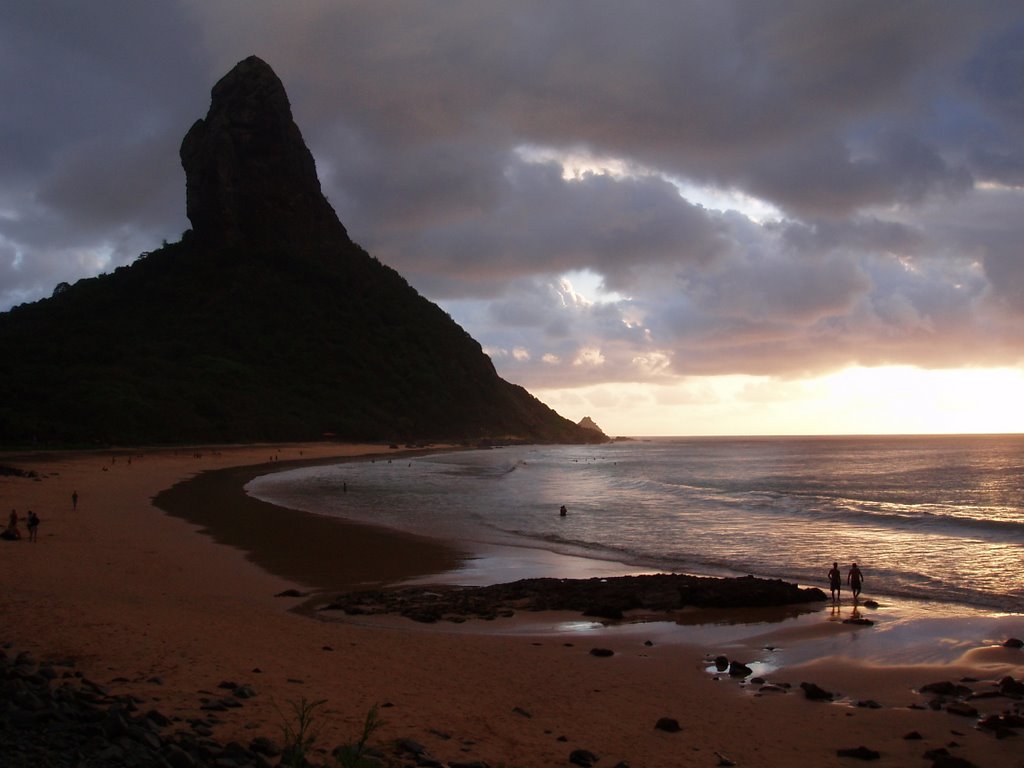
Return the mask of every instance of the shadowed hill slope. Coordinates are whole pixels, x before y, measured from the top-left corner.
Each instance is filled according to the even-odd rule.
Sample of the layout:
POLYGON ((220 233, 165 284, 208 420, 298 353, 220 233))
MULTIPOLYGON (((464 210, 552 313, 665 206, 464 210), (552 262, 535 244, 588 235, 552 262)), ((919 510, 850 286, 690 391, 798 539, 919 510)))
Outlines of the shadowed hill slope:
POLYGON ((0 443, 7 445, 88 445, 315 439, 327 434, 343 439, 403 440, 484 439, 547 442, 593 442, 605 439, 559 416, 523 389, 502 380, 478 344, 441 309, 418 294, 402 277, 354 244, 321 192, 312 158, 294 121, 282 83, 266 63, 252 56, 236 66, 213 89, 209 114, 190 128, 181 147, 190 230, 183 238, 107 275, 59 286, 51 298, 0 314, 0 443))

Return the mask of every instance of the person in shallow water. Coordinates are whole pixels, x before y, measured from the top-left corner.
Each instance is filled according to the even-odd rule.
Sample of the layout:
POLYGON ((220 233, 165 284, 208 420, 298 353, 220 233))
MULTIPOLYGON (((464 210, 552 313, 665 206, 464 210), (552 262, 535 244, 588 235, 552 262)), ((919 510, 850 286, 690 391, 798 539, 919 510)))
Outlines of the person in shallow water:
POLYGON ((863 575, 856 562, 852 564, 852 565, 847 575, 847 581, 849 584, 853 593, 854 599, 856 601, 861 591, 863 580, 863 575))
POLYGON ((832 598, 833 602, 839 598, 841 591, 842 576, 837 562, 833 562, 833 567, 829 570, 827 575, 832 598))
POLYGON ((567 509, 565 505, 560 506, 560 516, 564 517, 565 516, 567 515, 567 509))

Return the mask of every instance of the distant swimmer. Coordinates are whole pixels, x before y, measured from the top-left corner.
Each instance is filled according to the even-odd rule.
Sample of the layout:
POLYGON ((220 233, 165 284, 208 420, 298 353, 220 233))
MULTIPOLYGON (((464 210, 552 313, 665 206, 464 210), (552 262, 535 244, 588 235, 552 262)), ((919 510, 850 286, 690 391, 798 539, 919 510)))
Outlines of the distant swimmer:
POLYGON ((855 603, 861 591, 863 582, 863 575, 857 564, 858 563, 853 563, 847 575, 847 580, 853 592, 855 603))
POLYGON ((565 505, 560 506, 560 516, 565 517, 567 514, 567 509, 565 505))
POLYGON ((829 570, 827 575, 832 596, 832 600, 836 601, 841 592, 842 575, 837 562, 834 562, 832 568, 829 570))

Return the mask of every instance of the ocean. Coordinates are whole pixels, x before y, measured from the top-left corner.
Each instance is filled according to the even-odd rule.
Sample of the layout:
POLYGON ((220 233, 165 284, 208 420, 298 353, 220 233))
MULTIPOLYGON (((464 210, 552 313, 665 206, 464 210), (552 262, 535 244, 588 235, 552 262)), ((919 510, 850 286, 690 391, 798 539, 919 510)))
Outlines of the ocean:
POLYGON ((865 573, 865 596, 906 598, 1011 613, 1024 613, 1024 435, 996 436, 673 438, 636 439, 597 446, 522 446, 385 458, 283 471, 256 478, 245 487, 250 495, 281 506, 481 545, 514 545, 629 565, 631 569, 777 578, 827 589, 826 573, 836 560, 844 572, 856 561, 865 573))

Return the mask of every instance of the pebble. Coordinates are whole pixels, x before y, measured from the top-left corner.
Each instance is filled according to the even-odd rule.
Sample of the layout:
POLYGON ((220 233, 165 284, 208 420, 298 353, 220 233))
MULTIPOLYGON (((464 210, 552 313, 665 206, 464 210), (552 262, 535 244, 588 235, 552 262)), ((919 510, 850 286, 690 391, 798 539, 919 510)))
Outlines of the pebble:
POLYGON ((804 691, 806 698, 811 700, 830 701, 834 698, 834 694, 821 688, 821 687, 813 683, 803 682, 799 685, 804 691))
POLYGON ((877 751, 864 746, 859 746, 855 748, 846 748, 837 750, 837 756, 842 757, 848 757, 868 761, 880 759, 880 753, 877 751))
POLYGON ((658 730, 671 733, 675 733, 681 731, 682 729, 679 723, 675 718, 663 717, 658 719, 654 727, 658 730))
POLYGON ((569 762, 575 765, 581 766, 584 768, 589 768, 595 764, 599 759, 597 755, 585 749, 578 749, 571 752, 569 758, 569 762))

